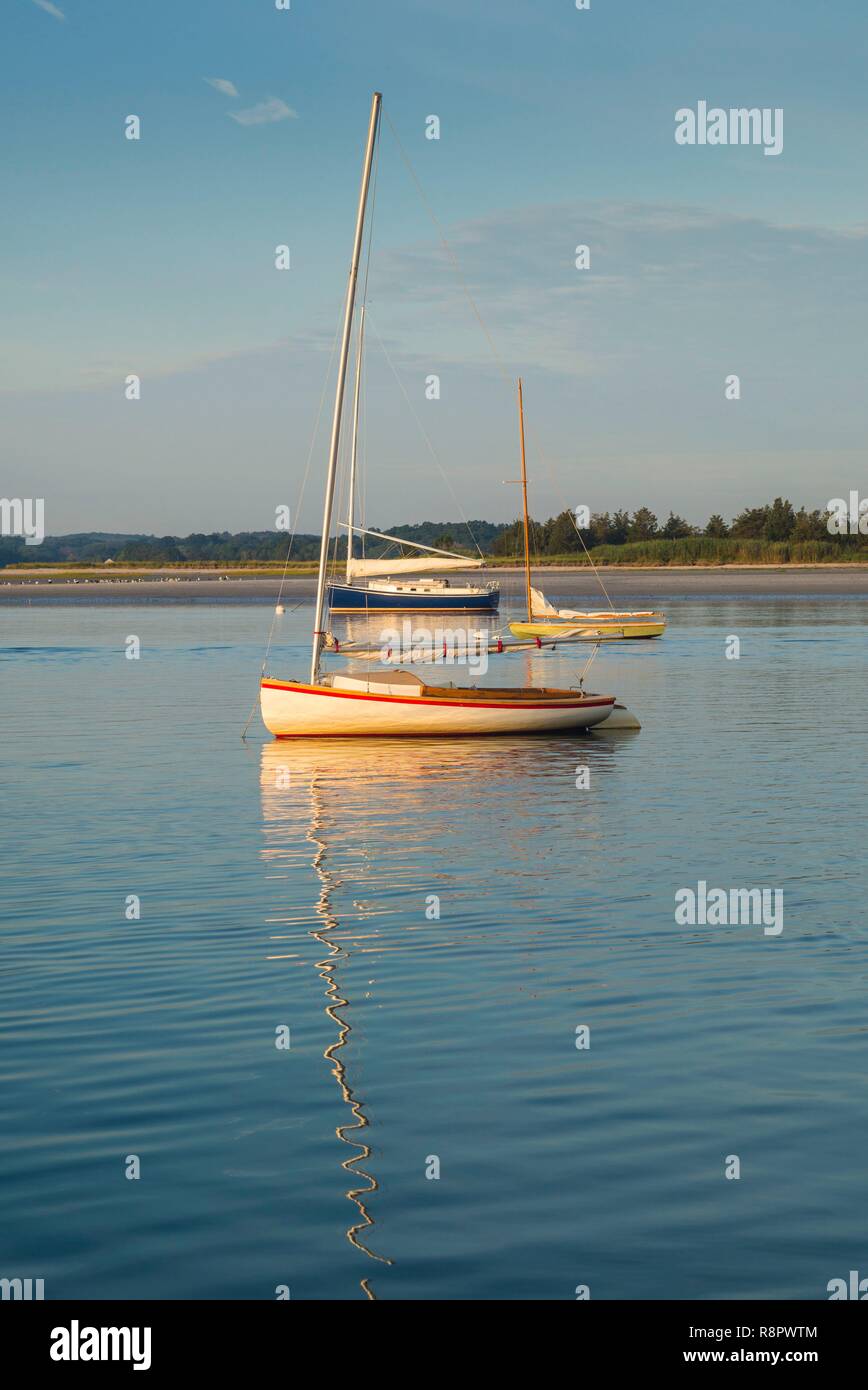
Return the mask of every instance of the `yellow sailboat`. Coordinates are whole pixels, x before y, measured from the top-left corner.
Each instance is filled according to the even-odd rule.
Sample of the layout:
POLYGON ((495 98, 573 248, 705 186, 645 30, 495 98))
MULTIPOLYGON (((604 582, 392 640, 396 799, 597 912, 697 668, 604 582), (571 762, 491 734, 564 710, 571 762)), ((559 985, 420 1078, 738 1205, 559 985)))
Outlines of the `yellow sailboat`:
POLYGON ((662 612, 650 610, 638 611, 616 611, 613 606, 606 610, 589 611, 555 608, 541 591, 531 585, 530 550, 522 384, 519 379, 518 390, 521 448, 521 480, 523 504, 525 572, 527 620, 509 623, 510 630, 514 636, 521 638, 544 637, 573 637, 592 627, 600 640, 611 638, 650 638, 662 635, 666 622, 662 612))

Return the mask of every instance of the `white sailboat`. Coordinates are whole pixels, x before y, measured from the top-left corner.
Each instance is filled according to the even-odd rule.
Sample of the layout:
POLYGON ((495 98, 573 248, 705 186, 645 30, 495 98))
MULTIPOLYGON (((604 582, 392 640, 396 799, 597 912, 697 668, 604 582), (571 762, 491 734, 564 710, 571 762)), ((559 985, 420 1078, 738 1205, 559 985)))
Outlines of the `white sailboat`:
POLYGON ((493 613, 499 608, 499 585, 454 584, 447 580, 432 577, 432 572, 451 570, 463 571, 480 568, 482 561, 371 530, 357 528, 349 531, 345 581, 328 584, 328 605, 331 613, 360 616, 381 611, 471 613, 493 613), (353 534, 361 534, 420 551, 416 557, 356 558, 350 554, 353 534), (413 575, 412 579, 397 579, 395 575, 413 575))
MULTIPOLYGON (((370 177, 381 112, 381 94, 373 94, 347 291, 327 472, 309 681, 304 682, 261 675, 260 706, 264 726, 278 738, 321 736, 452 736, 489 734, 554 732, 589 729, 608 720, 611 728, 629 713, 610 694, 587 694, 582 688, 514 687, 498 688, 426 684, 417 674, 401 670, 373 669, 346 673, 320 674, 320 662, 327 635, 323 628, 328 554, 347 368, 370 177)), ((627 727, 638 727, 631 715, 627 727)))
POLYGON ((363 303, 360 307, 353 413, 348 502, 346 569, 344 580, 330 582, 327 589, 328 609, 333 614, 362 616, 380 611, 475 613, 493 613, 499 607, 500 585, 455 584, 432 575, 448 571, 464 571, 482 568, 483 559, 465 556, 410 540, 356 526, 354 514, 361 386, 364 343, 365 307, 363 303), (401 550, 408 548, 419 553, 408 557, 402 554, 392 559, 388 554, 371 558, 354 556, 354 539, 356 535, 375 538, 401 550), (399 575, 414 576, 404 580, 399 575))

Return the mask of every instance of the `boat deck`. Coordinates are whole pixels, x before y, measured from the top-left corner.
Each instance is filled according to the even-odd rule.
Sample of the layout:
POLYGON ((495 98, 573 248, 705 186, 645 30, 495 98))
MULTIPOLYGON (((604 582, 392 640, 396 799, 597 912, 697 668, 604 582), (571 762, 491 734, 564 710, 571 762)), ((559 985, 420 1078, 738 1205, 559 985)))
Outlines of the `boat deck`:
POLYGON ((453 685, 438 687, 423 684, 420 693, 421 698, 455 699, 459 697, 462 701, 477 700, 481 702, 508 700, 512 702, 527 700, 537 702, 550 699, 556 701, 598 698, 581 691, 541 687, 537 688, 495 687, 461 687, 453 685))

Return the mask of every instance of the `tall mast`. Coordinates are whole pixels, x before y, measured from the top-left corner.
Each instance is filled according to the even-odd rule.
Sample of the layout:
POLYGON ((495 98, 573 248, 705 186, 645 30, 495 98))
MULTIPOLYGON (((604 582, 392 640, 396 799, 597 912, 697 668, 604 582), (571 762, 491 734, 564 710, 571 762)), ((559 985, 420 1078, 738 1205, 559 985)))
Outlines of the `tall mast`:
POLYGON ((310 684, 316 684, 323 634, 322 625, 329 540, 339 445, 342 407, 345 387, 356 288, 365 220, 366 205, 382 98, 381 93, 375 92, 372 101, 367 142, 363 167, 351 263, 347 288, 342 342, 338 369, 325 495, 312 650, 310 684))
POLYGON ((346 582, 350 583, 353 538, 355 481, 356 471, 361 380, 364 336, 365 308, 364 302, 359 308, 359 322, 353 415, 353 423, 351 461, 349 483, 349 500, 348 504, 346 582))
POLYGON ((525 440, 522 387, 522 380, 518 379, 518 396, 521 454, 521 476, 523 504, 526 594, 527 616, 528 622, 532 622, 531 579, 530 560, 529 523, 528 515, 525 440))

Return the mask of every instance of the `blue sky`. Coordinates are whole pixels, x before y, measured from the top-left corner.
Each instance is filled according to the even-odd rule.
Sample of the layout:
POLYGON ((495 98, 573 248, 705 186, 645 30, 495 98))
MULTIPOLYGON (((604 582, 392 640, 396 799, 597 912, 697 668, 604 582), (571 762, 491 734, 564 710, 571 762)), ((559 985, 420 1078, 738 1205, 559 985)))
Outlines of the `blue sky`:
MULTIPOLYGON (((513 377, 525 377, 533 512, 546 515, 565 506, 673 508, 696 521, 783 493, 815 506, 864 483, 868 108, 868 18, 856 0, 820 5, 801 0, 593 0, 585 13, 568 0, 297 0, 283 13, 269 0, 6 0, 3 22, 0 375, 4 496, 45 496, 47 530, 166 531, 268 529, 278 503, 296 505, 342 300, 370 93, 376 87, 455 253, 500 356, 495 361, 386 126, 381 137, 371 273, 365 440, 368 519, 376 524, 458 515, 507 519, 515 513, 516 432, 513 377), (680 147, 674 142, 674 111, 697 104, 783 108, 784 151, 775 159, 755 147, 680 147), (125 401, 122 382, 133 371, 142 377, 142 400, 125 401), (724 401, 724 376, 740 375, 742 400, 724 401), (274 270, 276 244, 291 246, 292 270, 274 270), (141 141, 123 139, 127 114, 142 118, 141 141), (591 270, 575 270, 574 247, 591 245, 591 270), (441 400, 425 400, 425 376, 441 376, 441 400), (425 140, 427 115, 440 116, 441 140, 425 140), (380 346, 382 342, 414 407, 409 409, 380 346), (417 416, 440 463, 435 468, 417 416)), ((317 530, 327 435, 322 424, 299 521, 317 530)))

